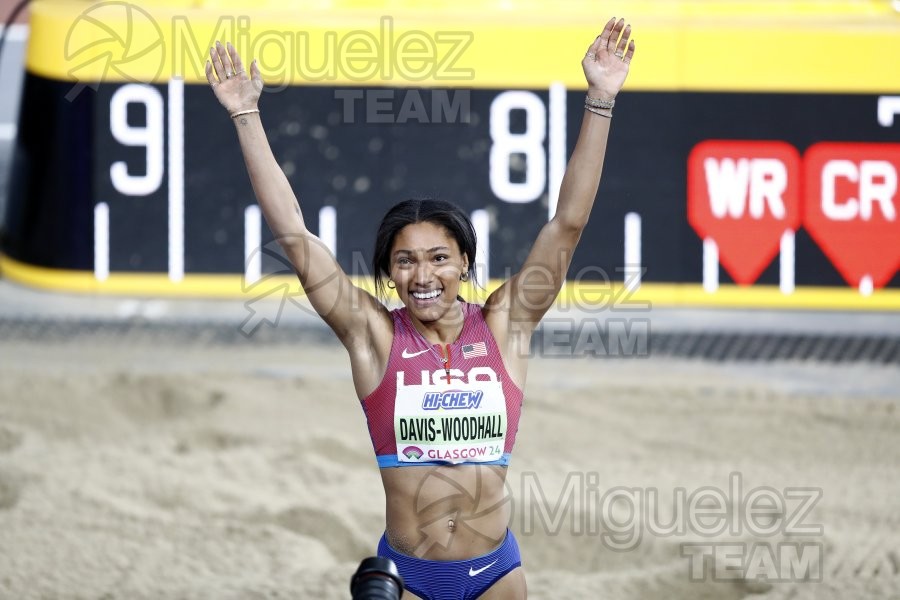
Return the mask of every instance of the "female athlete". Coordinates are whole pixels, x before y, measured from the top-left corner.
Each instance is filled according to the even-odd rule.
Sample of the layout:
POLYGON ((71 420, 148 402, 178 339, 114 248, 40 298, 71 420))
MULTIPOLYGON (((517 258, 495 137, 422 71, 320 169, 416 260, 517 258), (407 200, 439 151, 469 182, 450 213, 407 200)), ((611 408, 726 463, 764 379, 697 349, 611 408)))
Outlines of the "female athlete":
POLYGON ((510 503, 504 501, 506 469, 518 426, 531 333, 557 296, 597 194, 615 98, 624 83, 636 48, 624 20, 611 19, 588 49, 581 63, 588 85, 581 130, 561 184, 556 214, 541 230, 520 271, 491 293, 483 306, 464 302, 458 294, 461 283, 474 276, 475 234, 466 214, 452 204, 433 200, 407 200, 390 209, 378 229, 373 263, 377 289, 394 288, 404 306, 391 312, 376 297, 354 285, 330 253, 306 228, 300 205, 269 147, 257 106, 264 85, 255 60, 247 72, 234 47, 216 42, 206 66, 206 75, 217 99, 232 116, 254 192, 267 222, 294 267, 311 304, 349 352, 353 382, 365 412, 386 495, 386 527, 377 552, 395 561, 405 582, 404 598, 526 598, 526 586, 517 543, 509 529, 510 503))

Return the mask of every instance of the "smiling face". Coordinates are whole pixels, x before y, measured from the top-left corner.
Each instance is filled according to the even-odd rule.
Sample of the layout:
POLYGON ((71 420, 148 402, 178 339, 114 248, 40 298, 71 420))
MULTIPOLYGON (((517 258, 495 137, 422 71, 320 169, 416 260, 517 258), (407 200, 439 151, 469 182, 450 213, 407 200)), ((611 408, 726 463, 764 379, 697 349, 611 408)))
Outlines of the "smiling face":
MULTIPOLYGON (((461 274, 468 272, 468 261, 461 251, 457 242, 446 228, 429 222, 422 222, 404 226, 396 235, 390 254, 390 273, 398 294, 412 316, 424 323, 433 322, 446 318, 456 302, 461 274)), ((450 317, 458 316, 454 313, 450 317)))

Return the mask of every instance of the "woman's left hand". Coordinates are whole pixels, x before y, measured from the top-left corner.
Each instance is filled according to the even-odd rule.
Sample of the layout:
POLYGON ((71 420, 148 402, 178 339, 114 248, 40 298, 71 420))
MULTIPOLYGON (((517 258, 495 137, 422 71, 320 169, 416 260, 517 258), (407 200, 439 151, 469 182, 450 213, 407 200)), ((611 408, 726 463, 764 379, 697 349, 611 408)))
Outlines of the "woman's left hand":
POLYGON ((629 71, 629 65, 635 51, 634 41, 630 41, 631 25, 626 25, 624 19, 616 21, 613 17, 606 25, 603 31, 595 40, 588 50, 582 62, 582 66, 588 83, 588 92, 591 97, 598 98, 602 100, 613 100, 622 87, 629 71))

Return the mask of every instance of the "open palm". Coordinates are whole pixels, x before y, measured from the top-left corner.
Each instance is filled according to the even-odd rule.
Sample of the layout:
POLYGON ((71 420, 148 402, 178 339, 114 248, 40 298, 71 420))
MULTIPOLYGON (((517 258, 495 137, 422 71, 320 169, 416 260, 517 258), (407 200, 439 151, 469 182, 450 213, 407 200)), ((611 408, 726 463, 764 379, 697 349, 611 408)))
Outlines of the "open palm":
POLYGON ((215 47, 210 49, 210 59, 206 64, 206 75, 216 97, 223 106, 232 114, 239 111, 255 109, 263 88, 263 83, 260 72, 255 60, 250 65, 249 77, 236 50, 229 42, 226 47, 217 41, 215 47))
POLYGON ((588 50, 582 62, 582 66, 592 95, 596 95, 605 100, 613 99, 622 87, 628 74, 630 63, 635 51, 634 41, 630 41, 631 27, 622 19, 616 21, 614 17, 607 23, 602 32, 595 40, 588 50))

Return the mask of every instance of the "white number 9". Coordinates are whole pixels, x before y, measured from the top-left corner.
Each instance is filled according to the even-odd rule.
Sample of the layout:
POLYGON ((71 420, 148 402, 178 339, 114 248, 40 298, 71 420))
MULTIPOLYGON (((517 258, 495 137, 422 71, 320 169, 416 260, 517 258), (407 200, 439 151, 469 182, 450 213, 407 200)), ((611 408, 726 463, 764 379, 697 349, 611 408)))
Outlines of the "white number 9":
POLYGON ((146 150, 145 175, 133 175, 129 173, 128 165, 123 161, 118 161, 112 164, 110 170, 111 181, 115 189, 124 195, 137 196, 149 195, 157 190, 161 186, 164 169, 164 114, 163 99, 160 93, 152 86, 137 84, 128 84, 119 88, 112 96, 110 106, 110 130, 116 140, 126 146, 144 146, 146 150), (146 126, 128 125, 127 112, 129 103, 143 103, 146 111, 146 126))

